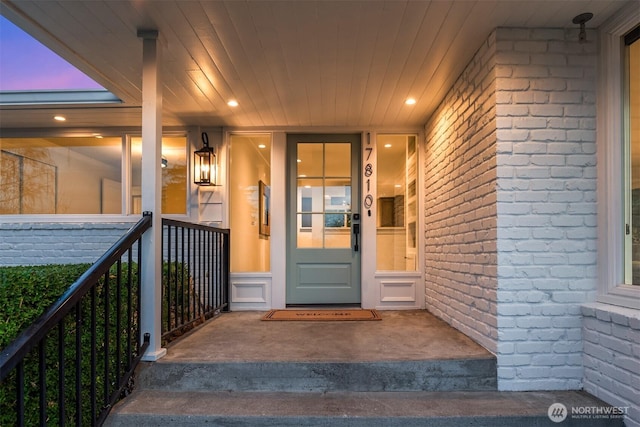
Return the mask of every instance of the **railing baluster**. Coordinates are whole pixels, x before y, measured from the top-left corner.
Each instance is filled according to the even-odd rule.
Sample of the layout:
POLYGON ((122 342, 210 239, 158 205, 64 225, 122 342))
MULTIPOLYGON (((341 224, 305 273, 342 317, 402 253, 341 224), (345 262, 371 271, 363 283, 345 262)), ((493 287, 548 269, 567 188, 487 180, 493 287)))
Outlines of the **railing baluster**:
POLYGON ((220 248, 220 235, 216 234, 214 237, 215 242, 216 258, 215 256, 216 264, 215 269, 216 273, 215 278, 216 298, 215 304, 218 308, 222 300, 221 289, 222 289, 220 277, 220 271, 222 263, 220 261, 220 257, 221 253, 220 248))
POLYGON ((175 277, 176 299, 175 303, 176 321, 176 326, 184 324, 184 290, 182 286, 181 279, 182 267, 179 263, 179 240, 180 228, 175 226, 175 244, 174 248, 175 252, 175 277))
MULTIPOLYGON (((138 239, 138 267, 136 288, 137 298, 136 297, 137 303, 136 309, 138 314, 139 314, 142 306, 141 288, 142 278, 141 280, 142 252, 142 241, 138 239)), ((142 334, 139 315, 138 315, 137 323, 136 338, 136 356, 139 357, 141 356, 141 345, 142 347, 141 338, 141 334, 142 334)))
MULTIPOLYGON (((184 231, 185 233, 185 228, 181 228, 181 279, 183 291, 182 293, 184 298, 185 278, 186 274, 188 278, 188 272, 187 267, 185 263, 185 250, 184 246, 185 242, 184 231)), ((186 294, 187 298, 186 305, 186 320, 191 322, 191 312, 190 308, 191 304, 191 296, 189 283, 187 277, 186 288, 186 294)), ((182 323, 185 324, 185 311, 183 308, 183 314, 182 323)))
MULTIPOLYGON (((18 364, 16 368, 16 389, 17 411, 17 415, 16 422, 19 427, 23 427, 25 424, 24 415, 25 411, 24 409, 25 405, 24 400, 24 364, 22 359, 18 364)), ((45 425, 43 420, 41 418, 41 425, 45 425)))
POLYGON ((59 361, 58 372, 58 392, 59 404, 58 402, 59 421, 60 425, 64 427, 65 421, 65 351, 64 353, 65 345, 65 337, 64 318, 58 325, 58 357, 59 361))
POLYGON ((96 287, 92 288, 90 297, 91 303, 90 311, 91 317, 91 345, 90 350, 91 356, 90 371, 91 369, 90 392, 90 399, 91 417, 92 425, 95 424, 97 417, 97 383, 96 379, 97 373, 97 352, 96 348, 97 338, 97 302, 96 287))
POLYGON ((77 302, 75 310, 75 326, 76 330, 75 343, 75 354, 76 358, 75 363, 75 383, 76 387, 75 391, 76 403, 75 410, 76 414, 76 426, 82 426, 82 345, 82 309, 81 302, 77 302))
POLYGON ((222 291, 222 286, 220 286, 221 281, 220 280, 220 268, 222 264, 220 261, 220 235, 213 236, 213 246, 216 252, 216 265, 215 269, 216 273, 215 281, 216 287, 216 298, 215 303, 216 308, 222 300, 221 289, 222 291))
POLYGON ((132 363, 132 350, 131 346, 132 334, 132 317, 133 303, 132 299, 133 261, 133 256, 132 251, 130 248, 127 253, 128 258, 127 265, 127 315, 126 344, 127 348, 126 351, 127 357, 126 366, 126 370, 130 370, 132 363))
POLYGON ((46 391, 47 390, 46 383, 46 371, 45 348, 45 338, 38 343, 38 372, 40 384, 39 397, 39 413, 40 425, 46 425, 47 414, 46 391))
POLYGON ((167 226, 167 246, 168 250, 167 273, 166 278, 167 286, 166 295, 162 297, 166 300, 167 310, 167 330, 172 330, 171 321, 171 300, 172 296, 171 283, 172 283, 171 278, 172 255, 171 234, 171 226, 167 226))
POLYGON ((110 288, 109 271, 107 271, 104 276, 103 298, 104 300, 104 329, 103 327, 104 335, 104 366, 103 403, 103 407, 108 407, 109 389, 109 383, 110 379, 109 372, 109 351, 110 347, 109 343, 110 339, 110 331, 109 324, 110 320, 109 315, 110 307, 109 300, 110 288))
POLYGON ((167 273, 164 277, 163 290, 163 307, 165 307, 162 335, 164 340, 170 340, 199 322, 212 317, 228 307, 228 257, 225 253, 225 242, 230 230, 166 219, 163 219, 163 240, 167 245, 163 252, 167 273))
POLYGON ((116 281, 116 329, 115 333, 116 345, 115 377, 118 390, 121 386, 121 359, 122 343, 121 339, 122 335, 121 324, 122 294, 122 263, 120 259, 116 263, 117 274, 116 281))

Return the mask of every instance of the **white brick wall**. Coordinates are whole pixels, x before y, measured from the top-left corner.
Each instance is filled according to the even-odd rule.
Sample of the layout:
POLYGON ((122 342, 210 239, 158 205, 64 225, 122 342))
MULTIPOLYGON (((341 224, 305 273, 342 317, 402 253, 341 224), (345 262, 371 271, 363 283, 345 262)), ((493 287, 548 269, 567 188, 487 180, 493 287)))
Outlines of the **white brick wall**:
POLYGON ((497 286, 496 267, 496 154, 495 86, 494 63, 495 42, 492 35, 482 46, 425 128, 425 248, 426 308, 492 351, 497 351, 496 290, 497 286))
POLYGON ((134 225, 132 223, 0 223, 0 266, 60 264, 91 263, 95 261, 134 225))
POLYGON ((624 423, 628 427, 640 427, 640 311, 601 304, 585 304, 582 308, 583 319, 582 326, 584 345, 584 387, 586 391, 615 406, 628 407, 628 415, 624 423))
MULTIPOLYGON (((497 29, 496 34, 496 88, 498 195, 497 211, 498 261, 498 364, 499 388, 503 390, 578 389, 582 388, 582 344, 580 303, 594 300, 596 287, 596 189, 595 102, 597 47, 595 43, 579 44, 574 30, 497 29)), ((595 34, 590 32, 587 39, 595 41, 595 34)))
MULTIPOLYGON (((594 42, 579 44, 575 30, 497 29, 482 46, 425 128, 425 246, 426 302, 428 309, 496 354, 498 359, 498 386, 502 390, 582 389, 582 332, 580 304, 596 299, 596 171, 595 114, 597 46, 594 42)), ((595 32, 588 32, 588 40, 595 40, 595 32)))

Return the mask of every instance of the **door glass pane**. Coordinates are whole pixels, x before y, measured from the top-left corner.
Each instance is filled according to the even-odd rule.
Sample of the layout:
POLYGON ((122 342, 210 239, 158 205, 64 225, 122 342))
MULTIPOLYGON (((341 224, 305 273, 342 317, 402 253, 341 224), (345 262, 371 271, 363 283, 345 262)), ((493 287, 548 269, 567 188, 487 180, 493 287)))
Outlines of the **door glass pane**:
POLYGON ((323 212, 323 209, 321 201, 323 200, 323 180, 320 178, 308 179, 310 178, 298 179, 297 188, 297 212, 323 212))
MULTIPOLYGON (((325 247, 332 248, 349 248, 351 245, 351 184, 351 179, 326 179, 325 182, 325 247)), ((327 164, 331 163, 330 159, 327 164)))
POLYGON ((298 143, 297 174, 297 227, 298 233, 297 240, 299 248, 349 248, 351 244, 351 145, 347 143, 298 143))
POLYGON ((377 269, 389 271, 416 271, 416 255, 417 193, 416 189, 417 141, 416 135, 396 134, 398 135, 378 135, 376 148, 377 152, 377 231, 376 236, 377 258, 377 269))
POLYGON ((325 145, 325 176, 330 177, 349 177, 351 174, 351 147, 349 143, 329 143, 325 145))
POLYGON ((323 248, 323 236, 324 226, 323 222, 324 218, 324 214, 297 214, 297 244, 298 248, 323 248))
POLYGON ((297 156, 297 164, 298 168, 297 175, 299 177, 322 177, 323 165, 323 143, 298 143, 297 156))

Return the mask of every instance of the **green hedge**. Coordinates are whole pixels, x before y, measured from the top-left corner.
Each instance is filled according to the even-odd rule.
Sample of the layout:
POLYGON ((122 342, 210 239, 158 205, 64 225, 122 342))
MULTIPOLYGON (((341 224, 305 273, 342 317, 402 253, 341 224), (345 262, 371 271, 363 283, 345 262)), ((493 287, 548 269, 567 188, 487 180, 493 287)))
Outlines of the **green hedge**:
POLYGON ((0 348, 4 348, 14 340, 18 334, 35 320, 64 293, 67 288, 89 268, 91 264, 77 264, 75 265, 57 265, 14 267, 0 267, 0 348))
MULTIPOLYGON (((91 335, 91 298, 84 298, 81 304, 81 310, 83 321, 79 332, 76 327, 74 310, 64 320, 64 339, 63 348, 65 371, 65 423, 75 425, 76 403, 80 403, 82 414, 81 425, 92 425, 92 410, 98 413, 117 386, 113 373, 121 369, 126 358, 126 342, 117 354, 116 338, 127 336, 128 329, 127 314, 124 308, 118 313, 115 306, 117 291, 115 280, 110 279, 109 294, 110 307, 109 318, 105 319, 105 287, 102 278, 96 288, 96 338, 95 357, 97 376, 92 380, 90 369, 92 356, 91 335), (75 388, 76 362, 76 340, 79 333, 82 344, 80 356, 81 378, 81 392, 78 397, 75 388), (104 327, 107 322, 110 328, 109 353, 105 357, 104 327), (95 390, 97 403, 93 409, 90 395, 91 388, 95 390), (105 381, 105 362, 111 375, 105 381), (118 354, 122 365, 117 366, 118 354), (119 320, 120 330, 116 329, 119 320)), ((3 348, 59 298, 74 281, 89 268, 90 264, 58 265, 27 267, 0 267, 0 340, 3 348)), ((57 402, 59 362, 58 330, 56 327, 45 339, 46 389, 46 425, 60 425, 57 402)), ((39 425, 38 385, 39 381, 37 351, 32 351, 25 359, 25 425, 39 425)), ((0 425, 14 425, 16 420, 15 371, 0 386, 0 425)), ((136 279, 138 266, 132 265, 133 299, 137 298, 136 279)), ((124 282, 127 278, 127 264, 122 264, 124 282)), ((127 298, 128 290, 125 286, 121 290, 121 297, 127 298)), ((137 329, 137 317, 134 313, 132 322, 137 329)), ((109 276, 115 277, 116 272, 113 266, 109 276)), ((136 336, 131 344, 135 345, 136 336)))

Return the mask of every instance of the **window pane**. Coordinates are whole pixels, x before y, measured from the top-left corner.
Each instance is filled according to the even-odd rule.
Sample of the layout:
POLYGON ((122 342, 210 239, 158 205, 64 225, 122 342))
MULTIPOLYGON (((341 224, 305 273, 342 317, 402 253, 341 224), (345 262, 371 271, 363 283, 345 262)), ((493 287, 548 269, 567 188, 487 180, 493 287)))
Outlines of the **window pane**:
MULTIPOLYGON (((267 134, 235 134, 230 136, 230 161, 231 167, 229 172, 231 246, 231 272, 265 272, 270 271, 270 237, 263 227, 261 234, 260 224, 265 222, 264 214, 260 214, 260 181, 269 188, 270 184, 271 135, 267 134)), ((263 207, 263 212, 270 212, 270 207, 263 207)))
MULTIPOLYGON (((162 137, 162 214, 187 214, 187 196, 188 192, 187 175, 187 139, 185 135, 176 137, 162 137)), ((134 136, 131 140, 131 214, 141 214, 141 189, 142 139, 134 136)))
POLYGON ((122 144, 120 137, 67 137, 63 138, 0 138, 0 214, 120 214, 122 210, 121 176, 122 144))
POLYGON ((187 194, 188 190, 187 177, 187 139, 184 135, 179 137, 163 137, 162 140, 162 214, 187 214, 187 194))
POLYGON ((636 40, 627 44, 627 78, 628 116, 627 120, 628 124, 626 131, 629 147, 630 158, 631 218, 631 247, 632 273, 631 282, 635 285, 640 285, 640 70, 640 40, 636 40))
POLYGON ((416 177, 416 153, 417 137, 413 135, 378 135, 377 142, 377 232, 376 236, 377 256, 377 270, 396 271, 416 271, 416 228, 417 210, 416 177))

